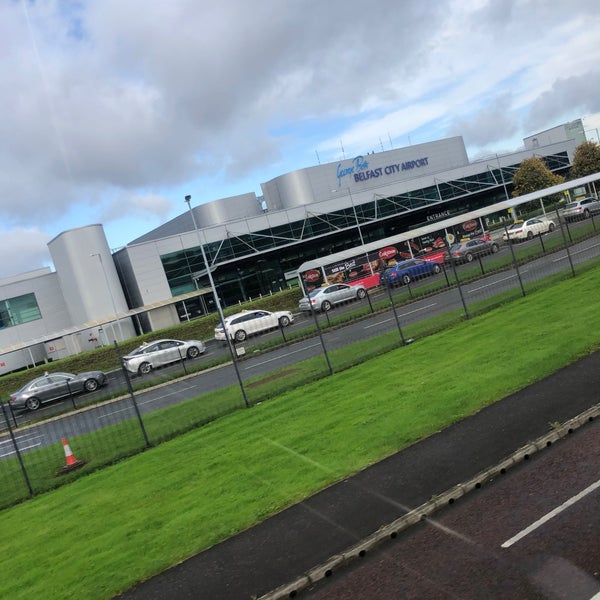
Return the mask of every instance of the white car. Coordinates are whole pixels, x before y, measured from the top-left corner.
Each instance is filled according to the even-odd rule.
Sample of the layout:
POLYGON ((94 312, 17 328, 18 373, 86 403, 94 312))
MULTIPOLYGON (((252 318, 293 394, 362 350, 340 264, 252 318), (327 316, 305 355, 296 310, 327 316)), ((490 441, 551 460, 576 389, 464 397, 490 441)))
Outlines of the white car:
POLYGON ((512 242, 516 241, 529 240, 533 239, 535 236, 554 231, 556 226, 553 220, 544 217, 539 217, 535 218, 531 218, 524 221, 518 221, 512 224, 503 234, 503 240, 512 242))
POLYGON ((124 367, 130 372, 141 375, 149 373, 155 368, 186 359, 193 359, 204 353, 206 349, 205 344, 199 340, 191 340, 183 341, 171 339, 163 339, 144 344, 134 350, 122 358, 124 367))
MULTIPOLYGON (((229 316, 224 319, 225 323, 225 328, 230 339, 240 342, 246 340, 248 336, 280 327, 286 327, 293 322, 293 314, 289 311, 279 311, 271 312, 264 310, 246 310, 229 316)), ((226 341, 227 339, 223 326, 220 324, 214 329, 214 336, 216 340, 226 341)))

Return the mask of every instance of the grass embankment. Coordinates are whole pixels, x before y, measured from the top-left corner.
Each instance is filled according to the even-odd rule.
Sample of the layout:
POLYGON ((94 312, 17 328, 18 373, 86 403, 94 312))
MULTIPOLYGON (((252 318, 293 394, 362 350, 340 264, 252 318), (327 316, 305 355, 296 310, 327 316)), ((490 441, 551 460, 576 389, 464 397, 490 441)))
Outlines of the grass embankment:
POLYGON ((358 366, 243 411, 238 411, 151 450, 0 513, 3 548, 0 597, 93 600, 113 597, 117 592, 253 524, 320 489, 464 417, 600 347, 600 312, 597 308, 600 269, 595 269, 405 347, 401 347, 358 366))

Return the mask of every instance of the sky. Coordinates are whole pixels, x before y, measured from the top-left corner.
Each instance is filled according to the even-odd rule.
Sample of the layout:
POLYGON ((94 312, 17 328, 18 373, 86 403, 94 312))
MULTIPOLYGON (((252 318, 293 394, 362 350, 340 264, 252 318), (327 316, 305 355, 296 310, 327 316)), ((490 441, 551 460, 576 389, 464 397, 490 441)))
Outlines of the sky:
POLYGON ((192 205, 249 192, 262 195, 260 184, 290 171, 367 153, 462 135, 471 160, 490 154, 513 152, 522 147, 524 137, 581 117, 589 140, 597 141, 600 122, 600 7, 597 0, 572 0, 566 4, 548 0, 249 0, 0 0, 0 278, 52 265, 47 243, 65 230, 101 222, 111 248, 116 250, 188 209, 183 196, 192 194, 192 205))

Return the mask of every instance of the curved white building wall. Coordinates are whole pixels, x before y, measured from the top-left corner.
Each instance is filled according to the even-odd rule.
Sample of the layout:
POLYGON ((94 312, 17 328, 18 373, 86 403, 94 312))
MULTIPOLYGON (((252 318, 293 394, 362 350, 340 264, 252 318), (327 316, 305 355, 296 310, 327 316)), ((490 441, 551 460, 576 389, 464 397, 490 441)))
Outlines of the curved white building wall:
POLYGON ((196 221, 199 228, 203 228, 237 219, 242 219, 258 215, 263 212, 255 193, 248 193, 240 195, 221 199, 194 206, 193 210, 196 221))
POLYGON ((445 172, 470 165, 462 136, 457 136, 445 139, 372 154, 363 155, 333 163, 315 166, 284 174, 261 185, 265 202, 270 211, 295 208, 304 205, 330 199, 336 194, 355 194, 368 193, 369 199, 376 193, 388 192, 391 187, 410 180, 445 172))
POLYGON ((102 225, 96 224, 65 231, 49 242, 48 246, 61 286, 62 291, 73 323, 86 323, 113 317, 117 313, 124 313, 128 309, 112 256, 102 225))

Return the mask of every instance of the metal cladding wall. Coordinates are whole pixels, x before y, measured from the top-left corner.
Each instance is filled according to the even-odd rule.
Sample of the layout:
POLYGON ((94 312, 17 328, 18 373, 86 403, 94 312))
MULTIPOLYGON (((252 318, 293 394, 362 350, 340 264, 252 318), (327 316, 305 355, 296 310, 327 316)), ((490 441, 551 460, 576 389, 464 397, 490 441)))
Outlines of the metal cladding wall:
POLYGON ((117 312, 126 312, 128 308, 102 225, 96 224, 69 230, 60 234, 47 244, 53 260, 67 306, 73 323, 78 324, 114 316, 113 299, 117 312))
POLYGON ((194 206, 193 210, 198 227, 203 228, 223 223, 234 220, 247 218, 262 214, 262 209, 255 193, 248 193, 240 195, 221 199, 194 206))
POLYGON ((466 166, 469 162, 463 138, 459 136, 450 138, 388 151, 369 154, 287 173, 261 185, 265 201, 270 211, 293 208, 330 199, 336 191, 350 191, 354 194, 368 191, 373 194, 405 181, 466 166))

